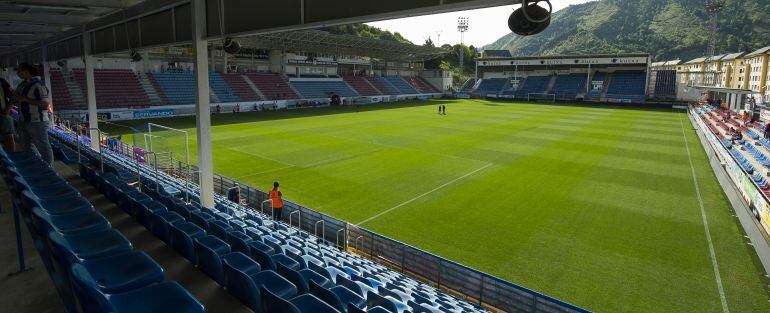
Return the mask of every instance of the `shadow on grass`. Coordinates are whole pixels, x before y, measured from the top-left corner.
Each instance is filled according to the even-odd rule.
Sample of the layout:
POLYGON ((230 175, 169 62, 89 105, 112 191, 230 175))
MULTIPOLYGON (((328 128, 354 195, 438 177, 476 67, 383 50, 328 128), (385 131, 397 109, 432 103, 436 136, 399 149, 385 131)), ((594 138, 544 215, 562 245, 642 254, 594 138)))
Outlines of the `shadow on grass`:
MULTIPOLYGON (((229 114, 213 115, 211 120, 212 126, 222 126, 226 125, 290 119, 345 114, 390 110, 455 103, 459 101, 493 107, 499 107, 522 104, 552 106, 575 107, 606 109, 618 110, 616 109, 667 112, 680 112, 681 110, 671 108, 670 104, 665 105, 601 103, 578 103, 536 103, 499 100, 463 99, 432 99, 430 100, 397 102, 338 107, 305 108, 296 110, 286 110, 259 112, 244 112, 237 114, 229 114)), ((126 133, 129 127, 134 129, 135 133, 147 132, 147 123, 153 123, 175 128, 194 128, 195 122, 195 116, 177 117, 115 122, 102 124, 103 131, 110 133, 126 133)))
MULTIPOLYGON (((249 111, 236 114, 228 113, 229 114, 212 115, 211 122, 212 126, 221 126, 233 124, 249 123, 321 116, 379 111, 436 105, 442 103, 449 102, 450 100, 437 100, 413 101, 358 105, 354 106, 335 107, 306 108, 294 110, 285 110, 258 112, 253 112, 249 111)), ((128 127, 134 128, 137 132, 146 132, 148 123, 160 124, 166 126, 176 128, 194 128, 195 122, 195 116, 184 116, 182 117, 173 117, 105 123, 102 130, 109 133, 114 132, 123 132, 127 131, 128 127)))

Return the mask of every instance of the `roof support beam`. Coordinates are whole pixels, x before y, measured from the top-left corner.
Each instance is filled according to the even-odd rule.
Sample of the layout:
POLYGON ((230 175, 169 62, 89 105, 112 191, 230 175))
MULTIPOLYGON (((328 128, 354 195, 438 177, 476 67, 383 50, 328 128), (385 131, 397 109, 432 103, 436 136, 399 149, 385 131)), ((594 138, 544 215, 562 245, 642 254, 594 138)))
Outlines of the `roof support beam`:
POLYGON ((81 25, 89 21, 91 19, 86 16, 69 16, 53 14, 31 13, 31 14, 0 12, 0 22, 4 21, 17 22, 15 21, 28 22, 33 22, 42 23, 50 25, 65 25, 76 26, 81 25))

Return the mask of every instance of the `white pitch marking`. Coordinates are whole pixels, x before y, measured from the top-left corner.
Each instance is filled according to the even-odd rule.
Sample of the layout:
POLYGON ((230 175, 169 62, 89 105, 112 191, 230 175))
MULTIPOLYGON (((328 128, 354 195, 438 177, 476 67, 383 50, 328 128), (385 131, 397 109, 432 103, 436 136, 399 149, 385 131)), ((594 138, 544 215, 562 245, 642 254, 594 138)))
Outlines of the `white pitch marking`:
POLYGON ((399 204, 389 209, 379 213, 358 223, 356 226, 359 226, 371 221, 381 216, 397 209, 403 206, 413 202, 423 197, 436 191, 452 184, 462 179, 472 175, 485 169, 493 165, 493 163, 487 163, 486 165, 457 178, 454 179, 446 183, 431 190, 399 204))
POLYGON ((729 313, 729 310, 720 274, 713 244, 708 224, 707 216, 705 210, 703 202, 697 181, 696 171, 695 171, 683 122, 682 123, 681 115, 679 115, 680 124, 681 126, 692 174, 693 181, 701 213, 707 239, 709 246, 710 255, 717 285, 720 296, 722 307, 724 313, 729 313))

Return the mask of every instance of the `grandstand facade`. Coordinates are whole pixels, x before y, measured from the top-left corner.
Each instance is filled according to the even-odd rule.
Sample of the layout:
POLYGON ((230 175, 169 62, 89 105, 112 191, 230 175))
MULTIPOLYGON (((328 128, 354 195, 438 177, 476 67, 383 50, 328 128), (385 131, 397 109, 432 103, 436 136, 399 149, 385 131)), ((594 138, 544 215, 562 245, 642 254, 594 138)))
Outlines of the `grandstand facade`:
POLYGON ((648 97, 649 71, 650 59, 648 54, 569 56, 515 57, 500 51, 485 51, 484 55, 477 60, 477 78, 466 83, 464 88, 478 97, 513 99, 527 101, 538 100, 589 101, 639 103, 644 102, 648 97))

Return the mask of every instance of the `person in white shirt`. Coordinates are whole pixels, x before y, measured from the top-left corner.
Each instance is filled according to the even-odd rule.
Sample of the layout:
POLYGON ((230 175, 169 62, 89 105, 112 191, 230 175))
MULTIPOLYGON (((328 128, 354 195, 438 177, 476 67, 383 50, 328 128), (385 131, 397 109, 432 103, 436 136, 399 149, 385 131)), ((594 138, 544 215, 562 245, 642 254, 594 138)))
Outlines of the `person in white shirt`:
POLYGON ((14 96, 10 97, 16 101, 19 108, 19 114, 17 151, 27 151, 31 150, 33 145, 40 156, 42 160, 51 165, 53 164, 53 154, 52 149, 48 140, 48 132, 49 118, 48 109, 50 105, 49 100, 49 91, 37 76, 37 67, 25 62, 20 65, 16 70, 18 76, 23 80, 14 91, 14 96))

